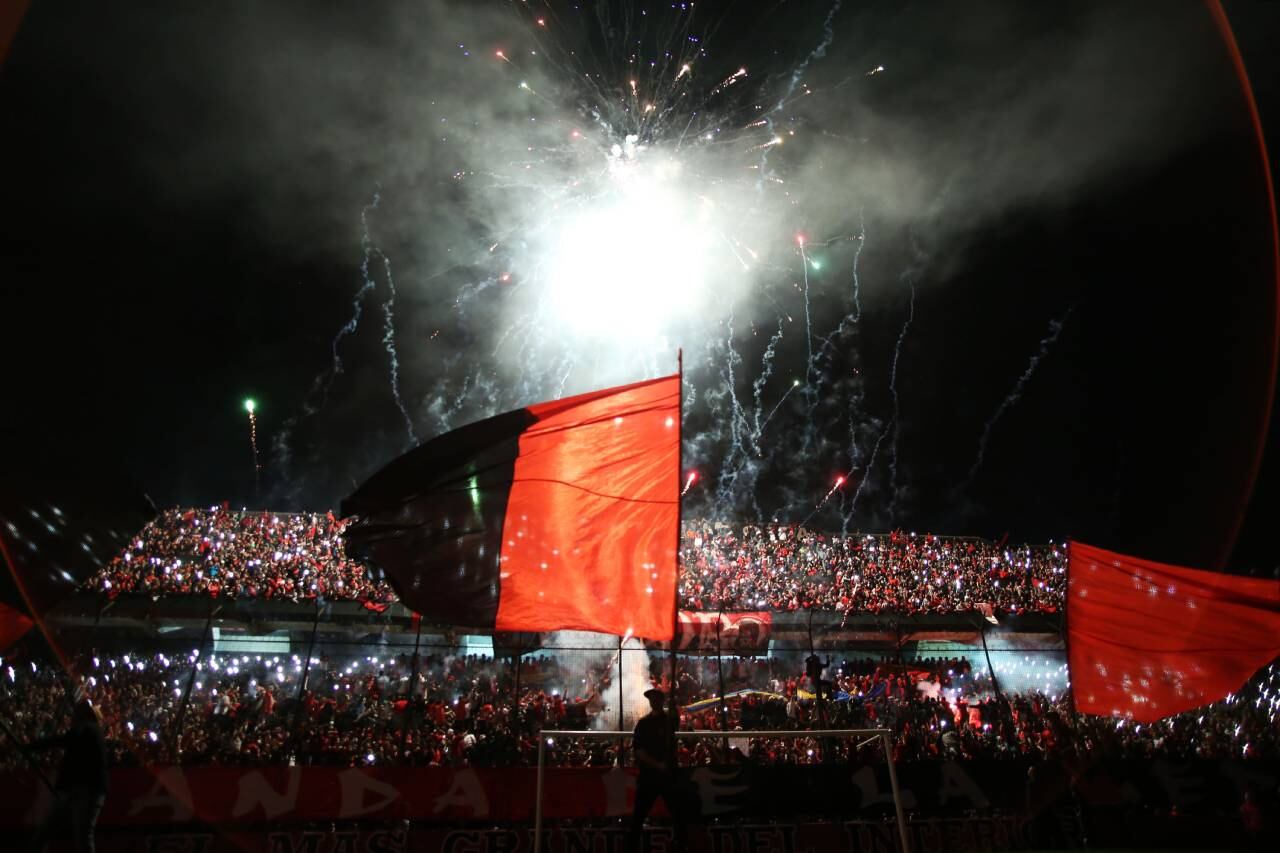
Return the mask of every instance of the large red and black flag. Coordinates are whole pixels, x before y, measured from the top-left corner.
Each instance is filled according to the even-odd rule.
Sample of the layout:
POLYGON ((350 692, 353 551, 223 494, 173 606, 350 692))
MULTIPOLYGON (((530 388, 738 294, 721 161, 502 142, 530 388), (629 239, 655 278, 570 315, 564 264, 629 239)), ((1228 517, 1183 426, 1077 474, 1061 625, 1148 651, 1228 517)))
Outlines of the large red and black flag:
POLYGON ((1128 717, 1144 723, 1224 699, 1280 653, 1280 583, 1273 579, 1249 578, 1158 563, 1124 555, 1073 541, 1069 547, 1067 620, 1070 676, 1076 709, 1086 713, 1128 717))
POLYGON ((585 630, 668 640, 674 633, 680 461, 680 377, 675 375, 530 406, 474 423, 431 440, 390 463, 342 503, 343 514, 353 518, 344 533, 347 553, 385 576, 407 606, 435 623, 503 631, 585 630))

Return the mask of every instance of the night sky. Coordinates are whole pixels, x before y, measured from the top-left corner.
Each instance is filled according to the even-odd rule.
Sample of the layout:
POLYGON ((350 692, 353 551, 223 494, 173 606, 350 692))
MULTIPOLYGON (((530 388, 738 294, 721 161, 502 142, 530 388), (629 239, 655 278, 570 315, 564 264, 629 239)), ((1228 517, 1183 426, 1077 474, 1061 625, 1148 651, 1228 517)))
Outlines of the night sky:
MULTIPOLYGON (((5 174, 0 228, 6 453, 31 458, 76 449, 118 463, 161 505, 221 503, 285 509, 327 509, 417 439, 523 403, 674 370, 674 346, 684 346, 693 399, 686 412, 686 461, 704 476, 685 504, 687 513, 802 520, 831 529, 910 529, 1035 541, 1072 536, 1146 557, 1196 566, 1272 570, 1280 560, 1274 538, 1280 499, 1280 428, 1265 435, 1277 307, 1269 214, 1252 122, 1226 46, 1201 4, 1043 4, 703 3, 694 17, 667 4, 613 3, 604 17, 563 4, 443 1, 366 5, 231 1, 194 10, 158 2, 119 7, 36 0, 0 69, 0 162, 5 174), (588 332, 539 313, 539 200, 597 162, 631 119, 654 158, 700 121, 726 129, 722 147, 694 152, 681 181, 749 200, 733 227, 768 258, 750 275, 718 265, 695 312, 667 330, 667 349, 631 358, 627 312, 588 332), (667 80, 668 118, 647 125, 627 103, 628 58, 694 50, 693 82, 667 80), (245 397, 258 400, 262 482, 255 496, 245 397), (753 422, 757 381, 770 424, 735 451, 753 422), (386 317, 391 316, 402 408, 392 395, 386 317), (368 275, 358 323, 333 346, 368 275), (814 336, 805 336, 803 291, 807 274, 814 336), (1251 505, 1245 510, 1262 441, 1269 440, 1251 505), (567 155, 570 128, 596 148, 567 155), (751 71, 723 92, 708 94, 741 66, 751 71), (820 507, 837 474, 851 481, 820 507), (859 281, 856 323, 850 285, 855 262, 859 281), (600 75, 584 87, 573 69, 600 75)), ((1280 150, 1280 68, 1271 48, 1280 25, 1275 3, 1226 4, 1257 96, 1274 163, 1280 150)), ((619 282, 657 246, 639 246, 598 263, 601 283, 619 282)))

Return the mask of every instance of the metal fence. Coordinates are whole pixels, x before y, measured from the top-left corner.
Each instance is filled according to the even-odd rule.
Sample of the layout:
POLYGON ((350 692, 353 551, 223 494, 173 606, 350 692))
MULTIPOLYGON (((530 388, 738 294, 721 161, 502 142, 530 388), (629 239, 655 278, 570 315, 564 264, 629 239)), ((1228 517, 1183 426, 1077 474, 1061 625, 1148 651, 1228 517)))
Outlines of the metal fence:
MULTIPOLYGON (((650 707, 643 693, 658 685, 681 707, 686 728, 733 730, 862 727, 872 724, 877 700, 925 699, 974 702, 1004 693, 1039 693, 1056 700, 1067 687, 1065 650, 1059 637, 1049 632, 1006 632, 993 626, 975 630, 831 631, 800 614, 787 629, 756 637, 754 649, 719 632, 697 644, 697 653, 671 652, 670 645, 582 632, 488 636, 402 623, 374 613, 348 620, 314 604, 307 615, 258 612, 255 620, 207 605, 205 616, 166 617, 163 598, 149 616, 68 620, 53 626, 61 662, 47 664, 69 689, 96 700, 122 757, 146 763, 450 764, 499 765, 533 762, 539 733, 544 728, 629 730, 650 707)), ((548 755, 555 764, 608 765, 625 760, 623 744, 605 741, 578 743, 565 740, 548 755)), ((11 678, 3 687, 8 708, 22 708, 24 686, 11 678)))

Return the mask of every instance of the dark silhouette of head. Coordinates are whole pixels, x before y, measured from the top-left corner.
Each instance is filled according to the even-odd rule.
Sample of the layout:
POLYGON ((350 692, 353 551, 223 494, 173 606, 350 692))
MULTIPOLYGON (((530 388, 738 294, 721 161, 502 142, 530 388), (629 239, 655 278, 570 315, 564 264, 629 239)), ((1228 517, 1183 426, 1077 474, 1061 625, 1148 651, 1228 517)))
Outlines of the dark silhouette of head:
POLYGON ((75 723, 82 724, 89 724, 98 725, 100 720, 98 712, 90 702, 86 699, 82 699, 75 704, 73 712, 73 718, 75 723))

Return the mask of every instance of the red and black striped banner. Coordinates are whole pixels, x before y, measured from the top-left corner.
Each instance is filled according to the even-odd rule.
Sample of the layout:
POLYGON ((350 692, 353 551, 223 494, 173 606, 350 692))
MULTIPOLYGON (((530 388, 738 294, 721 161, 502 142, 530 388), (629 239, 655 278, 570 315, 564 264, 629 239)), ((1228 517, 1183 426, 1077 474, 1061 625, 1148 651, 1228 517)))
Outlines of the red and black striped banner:
POLYGON ((490 418, 439 436, 387 465, 343 503, 343 513, 355 517, 344 533, 348 553, 385 575, 406 605, 436 623, 501 631, 585 630, 670 640, 674 630, 680 456, 679 375, 675 375, 535 405, 490 418))

